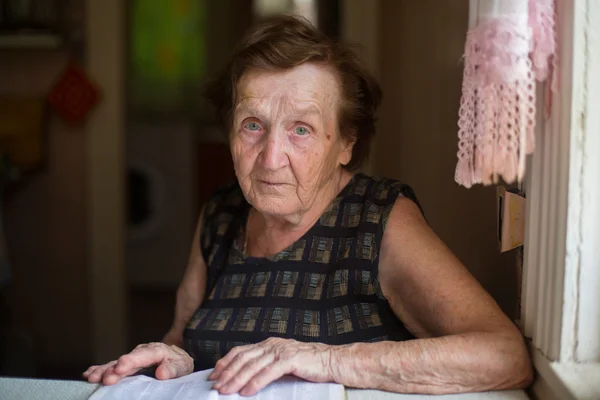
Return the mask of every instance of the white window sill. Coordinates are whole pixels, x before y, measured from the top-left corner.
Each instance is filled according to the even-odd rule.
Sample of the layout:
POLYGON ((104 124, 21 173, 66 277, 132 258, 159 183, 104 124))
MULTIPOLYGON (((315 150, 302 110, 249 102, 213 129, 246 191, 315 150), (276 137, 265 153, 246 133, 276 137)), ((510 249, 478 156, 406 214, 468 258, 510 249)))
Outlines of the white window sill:
POLYGON ((528 400, 529 398, 526 393, 522 390, 494 391, 488 392, 459 394, 439 395, 405 394, 390 393, 372 390, 362 390, 350 389, 346 391, 346 399, 349 400, 528 400))
POLYGON ((597 400, 600 395, 600 363, 580 363, 576 364, 551 362, 537 350, 533 350, 533 360, 537 375, 536 380, 532 388, 532 392, 536 398, 554 400, 554 399, 567 400, 597 400))

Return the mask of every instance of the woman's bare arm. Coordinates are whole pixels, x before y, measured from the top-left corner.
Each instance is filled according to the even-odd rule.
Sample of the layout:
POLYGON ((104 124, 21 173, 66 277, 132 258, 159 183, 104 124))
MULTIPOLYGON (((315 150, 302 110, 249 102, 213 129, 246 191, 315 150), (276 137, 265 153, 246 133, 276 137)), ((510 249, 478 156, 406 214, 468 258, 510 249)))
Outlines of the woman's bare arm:
POLYGON ((176 298, 175 314, 172 326, 163 339, 164 343, 181 347, 182 343, 184 329, 200 305, 205 294, 206 288, 206 265, 200 248, 201 226, 203 218, 201 213, 194 236, 192 244, 188 263, 182 280, 178 288, 176 298))
POLYGON ((491 297, 430 229, 415 204, 401 197, 395 204, 384 235, 379 266, 379 277, 383 293, 396 314, 419 339, 403 342, 360 343, 331 347, 331 373, 334 381, 353 387, 374 388, 396 392, 412 392, 437 394, 527 387, 532 379, 532 368, 524 342, 516 326, 505 316, 491 297))

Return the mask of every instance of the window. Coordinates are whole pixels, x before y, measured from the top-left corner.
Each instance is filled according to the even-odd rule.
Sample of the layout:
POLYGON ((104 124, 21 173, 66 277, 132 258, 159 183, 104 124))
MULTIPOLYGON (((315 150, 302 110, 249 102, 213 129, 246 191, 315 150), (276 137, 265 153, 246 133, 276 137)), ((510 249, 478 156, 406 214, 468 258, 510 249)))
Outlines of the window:
POLYGON ((600 37, 593 21, 600 21, 600 2, 592 0, 557 0, 559 65, 559 90, 553 97, 550 118, 538 122, 537 148, 530 161, 530 176, 527 183, 528 202, 522 302, 522 326, 525 336, 531 339, 534 362, 539 376, 532 391, 540 398, 574 399, 595 398, 600 395, 600 255, 600 78, 600 37))
POLYGON ((304 17, 316 25, 318 25, 317 16, 317 6, 315 0, 254 0, 253 4, 254 8, 254 14, 259 17, 265 17, 271 15, 285 13, 300 15, 304 17))
POLYGON ((128 99, 131 110, 135 112, 179 114, 194 114, 206 68, 206 45, 205 41, 206 29, 206 0, 197 1, 191 0, 163 0, 155 1, 133 0, 130 5, 129 16, 128 87, 128 99))

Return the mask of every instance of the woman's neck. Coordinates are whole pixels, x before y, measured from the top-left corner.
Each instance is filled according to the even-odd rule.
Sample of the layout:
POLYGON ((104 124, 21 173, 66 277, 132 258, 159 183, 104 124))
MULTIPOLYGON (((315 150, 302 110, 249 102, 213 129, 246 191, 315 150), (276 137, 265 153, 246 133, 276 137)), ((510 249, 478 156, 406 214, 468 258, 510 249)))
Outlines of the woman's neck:
POLYGON ((344 187, 348 184, 353 175, 345 170, 341 170, 332 177, 329 184, 324 185, 315 197, 315 201, 310 208, 291 215, 279 216, 263 214, 253 208, 249 212, 245 241, 246 254, 261 257, 276 254, 288 247, 304 235, 317 221, 344 187))

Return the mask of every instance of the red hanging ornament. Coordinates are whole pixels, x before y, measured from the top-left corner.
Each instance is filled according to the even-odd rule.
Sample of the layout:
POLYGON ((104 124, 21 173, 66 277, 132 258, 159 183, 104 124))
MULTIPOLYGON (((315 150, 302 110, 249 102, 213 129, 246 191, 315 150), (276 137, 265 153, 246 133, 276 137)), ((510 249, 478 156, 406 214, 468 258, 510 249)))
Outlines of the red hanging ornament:
POLYGON ((69 124, 75 124, 86 118, 92 108, 95 106, 99 99, 99 92, 96 86, 88 77, 83 68, 78 65, 74 62, 70 62, 66 69, 56 84, 51 90, 49 95, 48 100, 53 109, 69 124))

